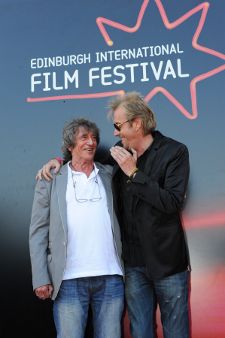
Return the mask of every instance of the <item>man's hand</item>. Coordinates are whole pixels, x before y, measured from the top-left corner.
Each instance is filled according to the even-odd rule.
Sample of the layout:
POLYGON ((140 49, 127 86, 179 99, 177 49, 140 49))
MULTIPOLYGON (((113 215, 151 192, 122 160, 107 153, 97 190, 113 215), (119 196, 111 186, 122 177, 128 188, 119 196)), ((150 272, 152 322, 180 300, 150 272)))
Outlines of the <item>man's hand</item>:
POLYGON ((137 152, 133 149, 131 149, 132 153, 132 154, 122 147, 118 146, 115 146, 110 148, 111 155, 118 164, 123 171, 127 176, 130 176, 136 167, 137 157, 137 152))
POLYGON ((44 285, 35 289, 35 293, 38 298, 42 300, 44 300, 50 298, 51 298, 51 296, 53 292, 53 286, 50 284, 46 284, 48 285, 44 285))
POLYGON ((47 163, 40 169, 38 171, 36 176, 36 180, 40 180, 40 179, 44 178, 48 181, 50 181, 53 177, 51 173, 51 169, 54 169, 54 173, 58 173, 60 169, 62 164, 56 159, 52 159, 47 163))

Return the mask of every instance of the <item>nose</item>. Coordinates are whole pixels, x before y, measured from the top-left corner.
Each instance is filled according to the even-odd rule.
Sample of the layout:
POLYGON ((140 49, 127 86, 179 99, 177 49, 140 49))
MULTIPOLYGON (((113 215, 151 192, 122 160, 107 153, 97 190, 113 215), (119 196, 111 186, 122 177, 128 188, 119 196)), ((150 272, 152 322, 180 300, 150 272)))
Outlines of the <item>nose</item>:
POLYGON ((114 129, 114 136, 119 136, 120 132, 116 129, 114 129))
POLYGON ((89 145, 93 145, 94 143, 94 139, 93 141, 92 137, 89 137, 88 139, 88 143, 89 145))

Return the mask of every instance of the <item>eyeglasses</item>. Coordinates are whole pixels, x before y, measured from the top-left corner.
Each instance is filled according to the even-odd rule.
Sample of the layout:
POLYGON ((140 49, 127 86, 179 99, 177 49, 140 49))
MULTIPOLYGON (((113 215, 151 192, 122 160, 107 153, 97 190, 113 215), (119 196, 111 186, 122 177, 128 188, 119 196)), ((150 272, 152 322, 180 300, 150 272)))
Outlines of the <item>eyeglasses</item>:
POLYGON ((89 199, 83 198, 78 198, 76 192, 76 181, 74 179, 74 175, 72 171, 71 169, 71 174, 72 178, 74 191, 75 199, 78 203, 92 202, 96 202, 102 199, 102 196, 101 196, 99 184, 96 172, 95 173, 95 169, 94 167, 95 177, 95 183, 97 183, 99 196, 98 197, 94 197, 89 199))
POLYGON ((130 121, 131 120, 127 120, 122 123, 118 122, 113 124, 115 129, 118 131, 121 131, 122 126, 126 123, 130 121))

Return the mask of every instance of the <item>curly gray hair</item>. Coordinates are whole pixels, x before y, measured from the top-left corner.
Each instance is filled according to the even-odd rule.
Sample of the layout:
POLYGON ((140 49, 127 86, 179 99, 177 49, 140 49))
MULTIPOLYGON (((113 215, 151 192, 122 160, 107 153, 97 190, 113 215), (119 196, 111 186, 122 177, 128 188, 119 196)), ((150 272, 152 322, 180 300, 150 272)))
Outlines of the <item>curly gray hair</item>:
POLYGON ((97 144, 99 144, 100 140, 99 129, 95 123, 83 118, 77 118, 79 119, 74 119, 70 122, 65 125, 63 129, 63 133, 62 150, 64 161, 68 161, 71 160, 71 152, 67 149, 70 147, 74 147, 76 144, 76 136, 78 132, 80 127, 84 128, 84 129, 93 133, 93 134, 96 138, 97 144))

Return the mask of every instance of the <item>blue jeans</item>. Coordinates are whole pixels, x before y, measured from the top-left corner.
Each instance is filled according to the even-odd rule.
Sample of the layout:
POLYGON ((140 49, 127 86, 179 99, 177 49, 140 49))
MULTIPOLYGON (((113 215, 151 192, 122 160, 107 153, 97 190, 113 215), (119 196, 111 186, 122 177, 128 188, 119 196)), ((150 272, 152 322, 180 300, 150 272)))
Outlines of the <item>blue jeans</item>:
POLYGON ((129 318, 130 320, 131 333, 133 338, 156 338, 156 320, 155 322, 156 308, 157 304, 159 304, 163 329, 164 338, 189 338, 189 299, 189 272, 187 271, 175 274, 159 280, 152 281, 148 279, 145 268, 139 267, 133 268, 125 268, 125 291, 129 318))
POLYGON ((93 320, 94 336, 96 338, 121 338, 121 319, 124 307, 124 286, 123 277, 116 275, 108 276, 87 277, 68 280, 64 280, 61 285, 59 292, 53 305, 53 310, 54 318, 57 334, 57 338, 83 338, 85 331, 87 321, 89 305, 92 307, 93 320))

